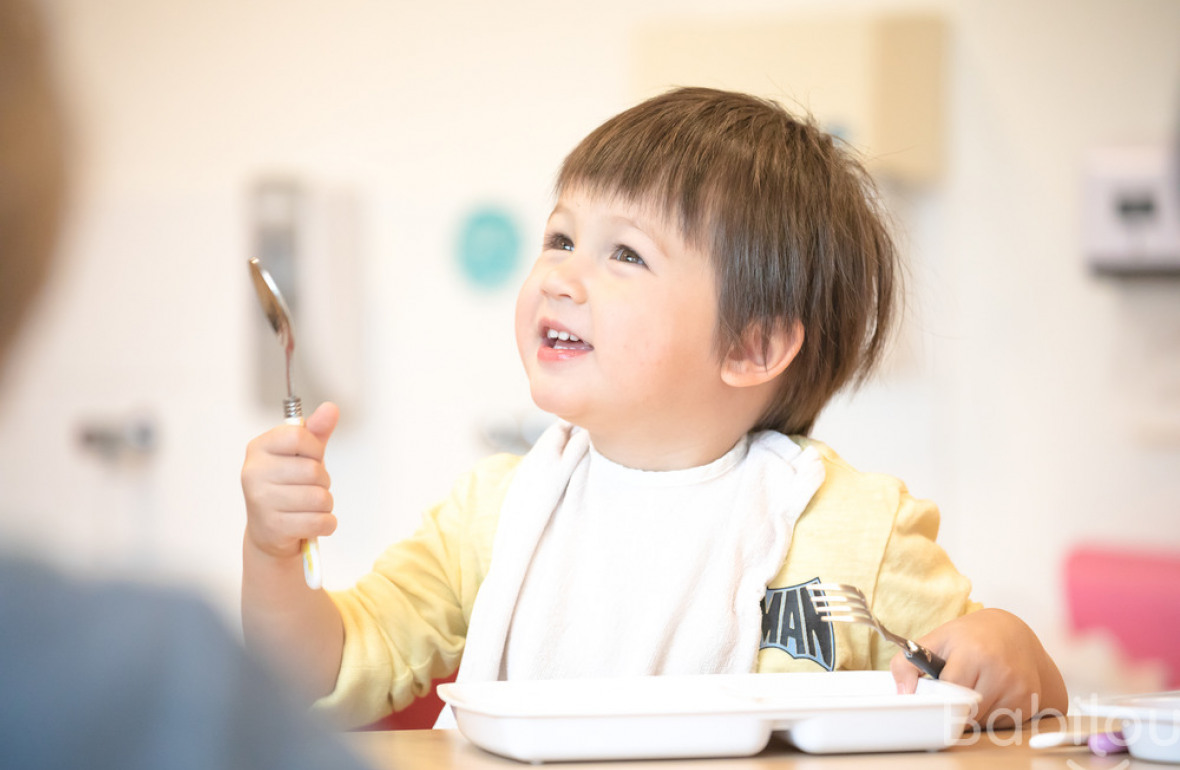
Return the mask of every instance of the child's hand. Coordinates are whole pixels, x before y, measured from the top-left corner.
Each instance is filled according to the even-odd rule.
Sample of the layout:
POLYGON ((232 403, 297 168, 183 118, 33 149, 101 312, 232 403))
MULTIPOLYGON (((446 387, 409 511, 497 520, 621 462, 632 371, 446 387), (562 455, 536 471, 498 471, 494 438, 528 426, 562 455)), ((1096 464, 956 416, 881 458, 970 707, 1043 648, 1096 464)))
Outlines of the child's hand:
MULTIPOLYGON (((1029 719, 1039 712, 1052 709, 1064 714, 1068 705, 1066 689, 1058 669, 1041 645, 1034 632, 1016 616, 998 609, 983 609, 948 622, 917 641, 947 660, 940 679, 972 688, 982 696, 976 719, 980 725, 989 728, 1010 726, 1029 719)), ((891 660, 891 668, 900 693, 913 692, 921 673, 900 652, 891 660)))
POLYGON ((281 558, 299 555, 300 541, 314 537, 330 535, 336 527, 329 477, 323 461, 326 445, 338 421, 339 411, 333 403, 323 403, 306 421, 306 426, 283 424, 259 436, 249 443, 241 473, 241 481, 247 508, 246 541, 262 553, 281 558))

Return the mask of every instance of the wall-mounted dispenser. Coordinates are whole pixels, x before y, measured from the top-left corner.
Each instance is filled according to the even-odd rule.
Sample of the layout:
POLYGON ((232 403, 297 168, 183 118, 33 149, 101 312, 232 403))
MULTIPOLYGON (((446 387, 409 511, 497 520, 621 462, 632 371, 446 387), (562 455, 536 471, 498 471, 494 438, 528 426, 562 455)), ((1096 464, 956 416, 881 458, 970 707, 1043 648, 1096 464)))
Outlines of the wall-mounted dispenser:
MULTIPOLYGON (((275 281, 288 306, 299 354, 294 357, 293 385, 309 412, 322 401, 333 400, 352 418, 363 401, 363 302, 358 230, 360 220, 356 196, 348 192, 314 186, 291 176, 264 176, 253 185, 250 195, 251 257, 257 257, 275 281)), ((285 357, 250 291, 251 315, 254 319, 254 390, 258 404, 277 413, 286 394, 285 357)), ((242 266, 243 281, 248 280, 246 266, 242 266)))

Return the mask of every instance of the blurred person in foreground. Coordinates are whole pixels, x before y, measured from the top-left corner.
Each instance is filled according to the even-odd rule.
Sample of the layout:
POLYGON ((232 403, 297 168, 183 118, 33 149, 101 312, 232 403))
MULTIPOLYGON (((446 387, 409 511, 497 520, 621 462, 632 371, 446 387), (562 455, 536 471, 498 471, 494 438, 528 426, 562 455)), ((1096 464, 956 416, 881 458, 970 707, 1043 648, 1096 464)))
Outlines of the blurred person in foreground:
MULTIPOLYGON (((283 768, 359 768, 363 765, 293 703, 258 662, 249 657, 211 608, 186 593, 131 585, 72 581, 0 545, 0 764, 7 768, 283 768)), ((37 9, 20 0, 0 0, 0 376, 26 310, 49 272, 66 185, 65 140, 37 9)))

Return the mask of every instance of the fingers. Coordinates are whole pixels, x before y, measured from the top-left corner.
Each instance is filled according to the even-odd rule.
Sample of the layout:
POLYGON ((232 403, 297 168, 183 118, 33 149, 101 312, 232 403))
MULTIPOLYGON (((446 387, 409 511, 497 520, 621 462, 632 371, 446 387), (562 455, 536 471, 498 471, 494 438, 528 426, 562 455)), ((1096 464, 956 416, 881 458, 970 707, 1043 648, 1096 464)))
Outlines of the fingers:
MULTIPOLYGON (((939 679, 973 689, 981 696, 975 718, 978 724, 989 729, 1013 726, 1031 718, 1042 708, 1044 684, 1039 661, 1046 656, 1031 629, 1016 617, 1003 611, 984 609, 951 621, 916 641, 947 660, 939 679)), ((913 692, 919 675, 917 670, 899 652, 891 661, 891 669, 899 692, 913 692)))
POLYGON ((299 543, 304 540, 333 534, 337 526, 337 519, 332 513, 294 513, 275 518, 271 523, 271 529, 254 540, 260 543, 281 543, 286 556, 297 552, 299 543))
POLYGON ((303 457, 318 461, 323 461, 327 444, 304 426, 282 424, 253 439, 247 446, 247 458, 249 459, 254 455, 263 454, 287 457, 303 457))
POLYGON ((339 420, 339 410, 333 403, 325 402, 307 419, 304 425, 281 424, 253 439, 247 446, 247 462, 256 455, 267 454, 289 457, 304 457, 320 461, 324 460, 327 444, 339 420))
POLYGON ((1040 708, 1038 692, 1042 688, 1035 671, 1023 665, 1024 659, 1012 660, 1010 655, 1007 659, 993 659, 985 670, 981 671, 974 689, 981 694, 980 714, 986 717, 985 726, 989 728, 1010 727, 1032 718, 1040 708))
POLYGON ((334 404, 327 403, 320 406, 303 425, 280 424, 249 442, 241 472, 241 482, 246 504, 248 539, 260 550, 274 556, 289 557, 298 554, 299 541, 332 534, 337 526, 333 497, 330 491, 331 480, 323 461, 326 445, 338 421, 339 411, 334 404))
POLYGON ((330 513, 316 514, 299 513, 252 518, 246 529, 246 538, 256 551, 280 559, 300 559, 300 542, 314 538, 329 535, 335 531, 337 521, 335 516, 330 513))
POLYGON ((247 515, 247 538, 262 552, 278 557, 294 557, 298 555, 300 541, 333 534, 337 526, 337 519, 333 512, 334 501, 330 492, 326 488, 313 485, 289 485, 267 484, 256 487, 245 484, 247 515))
POLYGON ((326 444, 337 424, 339 419, 339 409, 333 402, 323 402, 306 421, 306 427, 321 443, 326 444))
POLYGON ((918 680, 922 672, 910 663, 900 651, 891 659, 890 668, 899 694, 909 694, 915 692, 918 680))
POLYGON ((284 514, 332 514, 334 503, 332 495, 327 487, 313 484, 271 484, 265 491, 265 506, 272 511, 284 514))
POLYGON ((260 484, 298 485, 309 485, 329 488, 331 483, 330 475, 322 461, 300 455, 282 455, 265 452, 259 452, 248 458, 242 469, 244 488, 249 484, 254 487, 260 484))
MULTIPOLYGON (((981 691, 978 686, 978 675, 976 671, 964 668, 962 658, 950 655, 938 679, 975 690, 981 694, 982 698, 971 717, 979 723, 986 719, 994 707, 994 694, 988 691, 981 691)), ((890 668, 899 694, 911 694, 915 692, 919 680, 924 674, 907 659, 899 650, 890 661, 890 668)), ((935 648, 935 641, 928 636, 918 642, 941 656, 947 656, 946 652, 935 648)))

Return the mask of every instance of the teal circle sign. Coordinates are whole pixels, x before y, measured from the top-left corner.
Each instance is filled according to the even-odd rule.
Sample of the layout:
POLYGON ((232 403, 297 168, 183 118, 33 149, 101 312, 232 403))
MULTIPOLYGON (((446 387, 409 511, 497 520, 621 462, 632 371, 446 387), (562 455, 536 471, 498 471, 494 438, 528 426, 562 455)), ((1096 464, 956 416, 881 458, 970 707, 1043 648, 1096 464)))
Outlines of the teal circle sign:
POLYGON ((468 214, 461 225, 458 243, 458 258, 463 274, 475 286, 488 289, 500 287, 511 278, 518 262, 520 250, 520 237, 518 228, 512 218, 504 210, 494 207, 483 207, 468 214))

